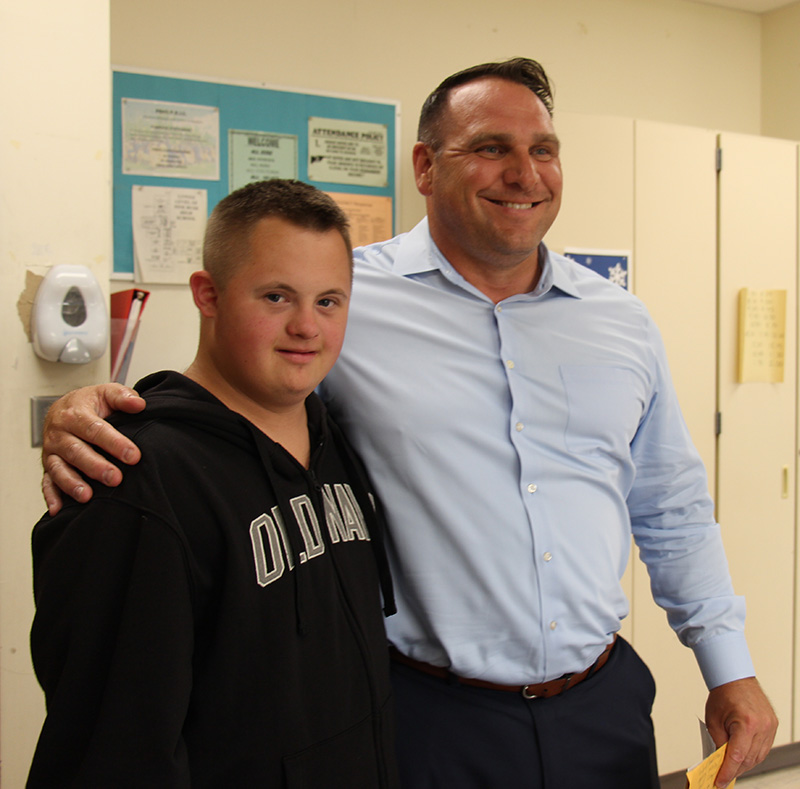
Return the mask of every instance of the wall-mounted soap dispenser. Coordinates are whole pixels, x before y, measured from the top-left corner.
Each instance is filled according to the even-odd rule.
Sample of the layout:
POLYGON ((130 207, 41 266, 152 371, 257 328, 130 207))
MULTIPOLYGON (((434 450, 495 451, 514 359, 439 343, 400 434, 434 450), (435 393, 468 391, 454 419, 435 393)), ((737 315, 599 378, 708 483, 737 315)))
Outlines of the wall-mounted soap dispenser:
POLYGON ((35 352, 43 359, 75 364, 87 363, 102 356, 107 346, 109 320, 105 296, 91 270, 85 266, 71 265, 57 265, 52 267, 41 283, 35 297, 31 318, 32 338, 35 352))

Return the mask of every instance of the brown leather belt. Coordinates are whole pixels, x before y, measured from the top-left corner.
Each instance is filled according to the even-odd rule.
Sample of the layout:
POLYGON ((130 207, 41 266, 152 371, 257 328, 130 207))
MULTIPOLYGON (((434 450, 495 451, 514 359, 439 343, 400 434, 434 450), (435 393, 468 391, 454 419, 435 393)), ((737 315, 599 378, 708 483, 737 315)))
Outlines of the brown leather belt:
POLYGON ((548 698, 558 695, 580 683, 601 669, 608 660, 617 638, 616 633, 614 639, 608 644, 603 652, 591 666, 582 672, 571 674, 566 674, 556 679, 543 683, 513 686, 498 684, 478 679, 461 677, 454 674, 447 669, 422 662, 404 655, 390 645, 390 655, 393 660, 427 674, 443 679, 463 684, 487 689, 520 693, 525 699, 548 698))

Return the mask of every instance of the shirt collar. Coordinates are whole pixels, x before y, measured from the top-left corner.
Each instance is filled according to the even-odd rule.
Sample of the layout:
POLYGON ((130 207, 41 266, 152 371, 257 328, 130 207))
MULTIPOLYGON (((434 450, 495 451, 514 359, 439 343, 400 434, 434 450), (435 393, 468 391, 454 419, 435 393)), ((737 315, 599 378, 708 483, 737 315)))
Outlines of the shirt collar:
MULTIPOLYGON (((399 248, 394 263, 394 271, 401 276, 409 276, 438 270, 449 280, 462 279, 432 241, 426 216, 407 234, 399 248)), ((519 295, 512 298, 535 298, 540 297, 556 288, 565 294, 580 299, 580 293, 569 275, 564 261, 560 256, 552 254, 542 242, 539 249, 540 261, 543 261, 542 276, 533 292, 519 295)))
POLYGON ((567 259, 553 253, 542 243, 540 247, 540 260, 544 260, 542 272, 539 282, 533 292, 532 296, 540 296, 555 288, 574 298, 581 298, 579 290, 569 273, 567 259))
POLYGON ((409 232, 405 236, 399 247, 394 263, 394 271, 401 276, 407 276, 442 269, 449 265, 434 243, 430 235, 427 216, 425 217, 409 232))

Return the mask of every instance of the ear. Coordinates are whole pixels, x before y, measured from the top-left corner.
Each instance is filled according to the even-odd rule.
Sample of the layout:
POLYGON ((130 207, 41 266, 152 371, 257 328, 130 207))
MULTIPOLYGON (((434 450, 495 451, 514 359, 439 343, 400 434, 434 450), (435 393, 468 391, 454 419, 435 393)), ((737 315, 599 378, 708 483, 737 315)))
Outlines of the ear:
POLYGON ((431 195, 432 191, 432 168, 434 160, 434 153, 430 146, 418 141, 414 146, 412 153, 412 158, 417 189, 423 196, 427 197, 431 195))
POLYGON ((202 270, 193 273, 190 278, 190 284, 194 301, 201 314, 204 318, 208 318, 216 316, 219 291, 209 272, 202 270))

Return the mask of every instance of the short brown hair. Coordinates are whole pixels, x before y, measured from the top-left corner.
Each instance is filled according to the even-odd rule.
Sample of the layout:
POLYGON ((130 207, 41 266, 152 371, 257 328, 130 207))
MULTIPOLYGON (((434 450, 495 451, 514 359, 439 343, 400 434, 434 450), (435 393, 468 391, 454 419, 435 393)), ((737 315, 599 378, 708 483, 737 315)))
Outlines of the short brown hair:
POLYGON ((450 91, 454 88, 485 77, 494 77, 522 84, 529 89, 540 99, 551 116, 553 112, 553 91, 549 80, 541 64, 531 59, 519 57, 500 62, 494 62, 477 65, 458 72, 448 77, 428 96, 422 107, 418 129, 418 140, 437 150, 441 145, 441 121, 445 111, 450 91))
POLYGON ((250 232, 256 223, 262 219, 273 216, 283 219, 301 228, 324 232, 334 229, 340 233, 352 258, 352 248, 347 217, 333 199, 315 187, 296 180, 273 179, 249 184, 231 193, 219 202, 210 215, 206 226, 203 250, 203 268, 210 273, 218 287, 224 288, 235 269, 248 253, 250 232))

